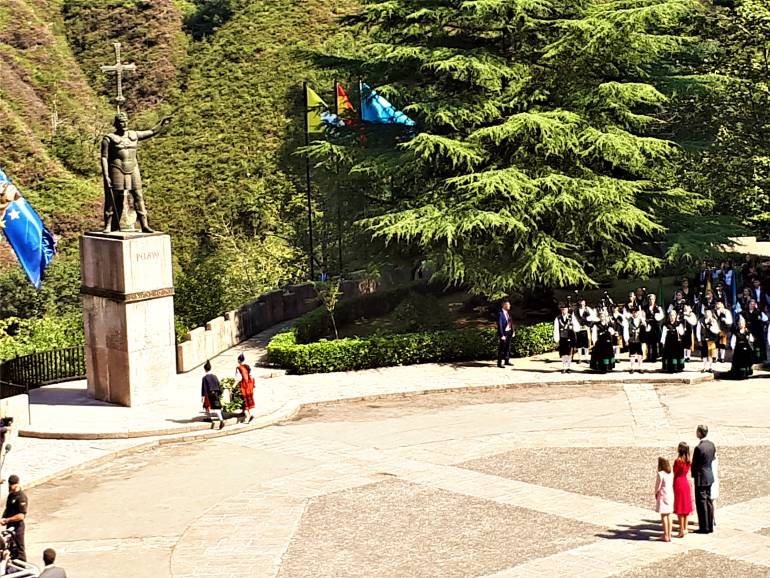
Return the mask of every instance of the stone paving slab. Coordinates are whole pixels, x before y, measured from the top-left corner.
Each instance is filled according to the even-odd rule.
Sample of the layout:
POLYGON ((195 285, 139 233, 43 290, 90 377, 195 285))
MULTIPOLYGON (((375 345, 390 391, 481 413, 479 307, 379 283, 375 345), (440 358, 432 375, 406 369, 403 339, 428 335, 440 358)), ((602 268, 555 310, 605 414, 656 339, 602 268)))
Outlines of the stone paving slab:
POLYGON ((143 438, 83 440, 56 440, 19 437, 14 433, 9 439, 12 449, 7 455, 2 472, 5 477, 11 474, 19 475, 25 488, 31 488, 55 480, 60 477, 82 470, 96 467, 115 458, 166 444, 190 442, 227 437, 255 431, 293 417, 300 409, 296 404, 288 403, 274 412, 257 418, 252 423, 228 426, 223 429, 210 429, 203 431, 183 432, 176 435, 143 438))
MULTIPOLYGON (((684 545, 673 542, 662 547, 661 543, 630 540, 616 540, 611 543, 604 541, 595 542, 569 550, 562 551, 550 556, 539 558, 488 576, 487 578, 573 578, 577 577, 596 578, 603 578, 617 575, 623 572, 637 568, 640 564, 658 563, 687 550, 684 545)), ((673 571, 666 578, 680 575, 673 571)))
MULTIPOLYGON (((634 447, 620 448, 525 448, 459 464, 462 467, 498 476, 598 497, 641 507, 653 508, 654 504, 653 492, 658 456, 663 456, 673 460, 675 456, 675 444, 668 448, 657 447, 647 448, 634 447)), ((720 460, 720 487, 719 508, 770 494, 770 446, 736 447, 717 447, 720 460)))
MULTIPOLYGON (((143 407, 129 408, 94 401, 87 397, 84 382, 70 382, 67 396, 63 396, 57 386, 48 386, 32 392, 33 402, 32 406, 33 424, 19 430, 19 437, 59 440, 90 440, 147 438, 185 434, 191 432, 204 432, 213 428, 199 402, 191 405, 190 400, 195 398, 188 393, 175 395, 174 399, 182 399, 183 403, 171 401, 143 407), (62 413, 70 414, 70 421, 61 424, 62 413)), ((276 399, 255 408, 255 420, 272 414, 283 405, 276 399)), ((226 418, 227 426, 242 423, 243 417, 239 414, 226 418)))
POLYGON ((701 550, 691 550, 685 553, 678 553, 669 557, 623 573, 617 574, 618 578, 669 578, 673 576, 680 578, 701 578, 709 576, 728 576, 746 578, 767 578, 769 569, 765 566, 759 566, 701 550))
POLYGON ((653 522, 657 516, 652 510, 623 504, 612 501, 504 478, 461 468, 428 464, 404 460, 387 464, 389 471, 406 480, 421 484, 433 486, 444 490, 513 505, 608 528, 632 528, 640 523, 653 522))
POLYGON ((716 523, 720 528, 713 533, 705 536, 693 535, 696 539, 695 544, 712 553, 743 561, 748 563, 765 567, 765 575, 770 577, 770 539, 761 535, 727 527, 723 524, 716 523))
MULTIPOLYGON (((604 377, 580 371, 564 376, 545 357, 515 361, 513 369, 497 369, 493 363, 433 364, 311 376, 291 376, 259 368, 256 399, 258 407, 269 413, 257 428, 293 415, 303 403, 306 409, 344 400, 393 400, 420 393, 457 392, 489 392, 519 389, 577 391, 599 387, 609 392, 608 415, 595 414, 588 408, 545 399, 512 406, 493 423, 478 424, 461 409, 451 415, 458 427, 473 427, 482 435, 475 441, 441 439, 440 424, 436 419, 422 428, 381 437, 384 449, 359 446, 354 432, 338 440, 299 440, 297 435, 256 434, 239 425, 220 431, 194 430, 201 425, 190 421, 201 414, 199 393, 201 370, 177 376, 172 401, 142 412, 100 404, 83 396, 83 384, 60 385, 55 395, 80 397, 78 404, 36 404, 32 407, 34 426, 53 433, 89 424, 90 433, 117 432, 168 431, 171 423, 176 434, 142 439, 113 439, 82 441, 15 438, 3 474, 18 473, 28 488, 66 472, 111 459, 116 453, 133 451, 146 445, 186 441, 244 433, 243 443, 269 438, 279 452, 328 463, 315 478, 296 475, 279 484, 235 497, 212 522, 238 535, 254 557, 237 562, 226 574, 215 562, 201 562, 201 551, 216 546, 236 558, 239 550, 222 538, 200 549, 204 540, 210 539, 212 526, 206 524, 199 534, 196 527, 179 542, 176 576, 276 575, 283 551, 295 533, 307 502, 325 493, 363 486, 375 474, 396 473, 403 481, 469 499, 494 502, 497 507, 531 510, 574 523, 603 526, 608 544, 622 543, 630 531, 641 535, 652 510, 617 502, 470 471, 457 474, 458 469, 430 463, 435 459, 446 464, 520 445, 658 445, 662 438, 675 442, 692 436, 690 423, 705 421, 712 427, 717 445, 768 445, 770 430, 756 419, 756 400, 770 393, 770 381, 763 372, 747 382, 716 383, 711 376, 689 371, 673 378, 653 372, 632 375, 619 371, 604 377), (502 427, 506 419, 526 418, 525 427, 508 434, 502 427), (692 407, 693 391, 704 401, 692 407), (288 405, 291 411, 281 417, 276 413, 288 405), (740 392, 734 400, 724 392, 740 392), (429 442, 424 448, 416 447, 421 440, 429 442)), ((216 357, 214 366, 221 378, 232 375, 238 351, 244 351, 252 364, 263 342, 257 340, 216 357)), ((734 556, 754 565, 762 555, 770 559, 769 540, 759 532, 750 542, 752 551, 732 549, 734 556)), ((757 457, 735 454, 743 475, 766 475, 761 464, 770 462, 761 452, 757 457)), ((744 534, 722 534, 722 538, 702 541, 704 550, 728 549, 731 540, 741 542, 744 534)), ((736 509, 722 524, 745 525, 747 511, 736 509)), ((590 558, 584 554, 573 566, 577 576, 591 571, 590 558)), ((743 499, 759 498, 763 485, 754 493, 742 493, 743 499)), ((729 466, 723 466, 726 483, 730 478, 729 466)), ((242 435, 225 441, 241 443, 242 435)))
MULTIPOLYGON (((284 322, 261 333, 212 359, 214 370, 221 378, 234 375, 237 354, 243 352, 258 378, 256 400, 263 413, 273 412, 288 400, 307 405, 354 399, 381 399, 419 393, 446 391, 483 391, 503 388, 537 386, 578 387, 603 383, 610 387, 618 387, 621 382, 640 385, 671 382, 671 377, 656 372, 658 365, 646 365, 646 373, 629 375, 625 370, 625 362, 620 363, 617 371, 606 376, 589 374, 584 366, 575 365, 576 371, 568 375, 560 374, 554 354, 514 360, 514 368, 497 369, 492 361, 449 364, 433 364, 306 376, 289 376, 284 372, 262 367, 266 346, 272 336, 290 325, 284 322)), ((152 434, 149 438, 118 443, 108 439, 73 445, 55 442, 31 443, 17 439, 5 469, 14 469, 31 483, 48 479, 59 472, 143 443, 163 434, 171 440, 184 433, 209 435, 208 426, 194 421, 202 416, 199 400, 201 369, 176 376, 171 401, 146 410, 121 408, 87 399, 84 382, 59 384, 46 390, 52 403, 32 404, 33 430, 40 434, 79 434, 92 438, 110 434, 120 436, 152 434), (17 461, 15 456, 23 452, 27 458, 17 461)), ((674 377, 681 384, 703 383, 714 376, 691 371, 674 377)), ((735 435, 745 437, 746 433, 737 428, 735 435)), ((758 432, 757 438, 766 437, 769 432, 758 432)), ((749 382, 754 387, 756 379, 749 382)))
MULTIPOLYGON (((119 437, 148 437, 184 433, 190 431, 203 431, 211 427, 203 421, 206 412, 202 409, 200 391, 203 368, 174 376, 174 381, 168 385, 168 399, 149 405, 129 408, 92 399, 87 396, 87 384, 85 380, 72 381, 43 387, 30 392, 31 426, 22 429, 24 434, 33 437, 47 437, 55 439, 107 439, 119 437)), ((290 399, 263 385, 271 378, 285 375, 285 371, 261 366, 266 346, 274 335, 290 326, 292 322, 283 322, 260 333, 212 359, 212 371, 222 379, 235 376, 238 355, 243 352, 253 367, 253 372, 257 382, 256 409, 261 415, 269 414, 290 399)))
MULTIPOLYGON (((33 425, 31 429, 37 435, 94 438, 126 438, 130 436, 152 434, 148 438, 121 441, 106 439, 72 445, 68 442, 17 440, 13 451, 9 456, 6 472, 12 469, 31 485, 43 482, 70 469, 86 466, 94 460, 108 459, 112 453, 141 447, 146 443, 167 443, 220 435, 208 430, 212 426, 195 421, 203 416, 199 404, 200 371, 178 375, 171 401, 148 408, 122 408, 87 399, 84 382, 62 384, 40 391, 49 393, 50 403, 32 404, 33 425), (17 461, 15 457, 22 453, 25 459, 17 461)), ((516 360, 514 369, 497 369, 493 363, 439 364, 387 368, 358 372, 303 376, 283 376, 261 367, 257 373, 256 407, 263 412, 262 422, 273 416, 277 422, 289 416, 293 410, 280 414, 289 399, 294 404, 319 404, 354 398, 381 399, 393 396, 442 391, 483 391, 503 388, 552 385, 560 388, 602 383, 609 387, 618 387, 619 380, 654 381, 671 379, 654 373, 629 376, 620 372, 607 376, 578 372, 565 376, 553 368, 557 365, 542 357, 516 360)), ((253 364, 263 358, 264 348, 270 337, 288 325, 281 324, 212 359, 214 370, 223 378, 234 372, 237 354, 243 352, 253 364)), ((710 375, 687 373, 676 378, 684 383, 712 379, 710 375)), ((226 436, 239 431, 227 427, 226 436)))
MULTIPOLYGON (((290 399, 305 406, 353 400, 375 400, 432 393, 485 391, 503 388, 540 387, 575 387, 604 384, 619 387, 627 381, 650 388, 652 383, 671 384, 697 384, 712 380, 713 376, 690 372, 671 376, 654 373, 642 375, 618 372, 609 376, 578 372, 567 375, 550 369, 551 364, 539 359, 522 359, 516 368, 498 370, 493 363, 476 362, 467 364, 430 364, 359 371, 298 376, 258 377, 255 387, 255 403, 258 411, 270 412, 290 399)), ((207 429, 202 422, 205 415, 200 402, 201 371, 177 375, 176 381, 169 389, 169 400, 146 406, 128 408, 88 399, 85 380, 43 387, 31 393, 31 425, 22 429, 22 435, 66 439, 94 439, 116 437, 143 437, 207 429)), ((218 376, 229 377, 235 366, 233 353, 225 352, 232 370, 218 376)))
MULTIPOLYGON (((629 468, 641 468, 640 481, 653 466, 643 455, 638 464, 628 460, 629 449, 656 450, 665 441, 692 438, 695 423, 684 411, 701 397, 730 397, 732 384, 709 382, 692 386, 622 387, 612 384, 582 387, 560 385, 547 393, 540 387, 466 393, 475 403, 465 405, 457 394, 453 405, 432 396, 347 405, 317 406, 317 417, 276 427, 219 438, 209 444, 189 444, 210 457, 195 464, 214 477, 218 470, 241 473, 245 481, 264 472, 268 478, 253 481, 207 508, 191 509, 197 518, 179 537, 162 576, 275 576, 292 555, 295 562, 316 555, 311 567, 345 576, 346 566, 333 568, 322 543, 326 533, 315 521, 333 526, 329 539, 342 541, 347 566, 369 566, 366 552, 359 555, 350 533, 367 530, 365 544, 374 543, 377 532, 397 551, 400 544, 387 535, 423 536, 423 540, 411 539, 418 559, 425 550, 437 560, 464 554, 471 566, 495 557, 483 548, 442 550, 431 544, 446 531, 477 536, 509 522, 497 519, 547 520, 540 525, 557 530, 564 524, 584 524, 591 529, 572 533, 586 542, 553 541, 553 551, 532 550, 538 557, 523 556, 475 573, 512 576, 596 576, 625 572, 696 548, 755 566, 765 566, 770 558, 770 540, 766 535, 744 531, 767 528, 764 495, 733 506, 717 505, 717 532, 709 536, 692 535, 668 545, 657 541, 661 526, 650 501, 642 507, 609 498, 584 494, 582 483, 574 491, 449 465, 469 458, 490 459, 543 445, 555 451, 574 445, 586 452, 610 439, 610 447, 629 468), (385 517, 407 509, 401 503, 411 504, 407 530, 385 517), (689 395, 674 412, 663 400, 668 393, 689 395), (258 467, 243 467, 236 456, 257 453, 258 467), (269 472, 278 461, 295 468, 278 476, 269 472), (393 484, 418 490, 389 492, 390 498, 382 488, 393 484), (220 462, 212 450, 221 449, 229 458, 220 462), (758 518, 752 525, 745 522, 753 510, 758 518), (453 511, 472 512, 460 518, 451 516, 453 511), (348 423, 345 411, 359 414, 348 423), (664 428, 652 427, 662 419, 664 428), (336 415, 325 423, 324 415, 336 415)), ((750 455, 743 454, 746 437, 768 432, 764 407, 754 396, 748 426, 711 427, 722 463, 726 497, 734 480, 751 482, 751 469, 764 476, 757 462, 766 461, 767 439, 750 455)), ((144 488, 148 478, 141 467, 120 472, 131 492, 144 488)), ((167 552, 166 534, 151 527, 144 537, 150 550, 167 552)), ((111 550, 124 560, 139 548, 133 541, 124 548, 98 539, 95 546, 111 550)), ((746 418, 746 405, 733 404, 718 416, 727 425, 735 416, 746 418)), ((614 469, 614 463, 598 460, 588 473, 601 479, 614 469)), ((451 575, 451 569, 432 572, 433 560, 421 564, 420 575, 451 575)), ((506 557, 507 542, 491 537, 497 557, 506 557)), ((297 565, 288 576, 314 576, 319 574, 297 565)), ((379 576, 399 576, 417 572, 415 565, 379 576)), ((172 456, 186 448, 177 445, 157 452, 172 456)), ((72 478, 98 481, 105 476, 83 473, 72 478)), ((170 472, 178 470, 176 458, 167 463, 170 472)), ((54 522, 40 519, 42 526, 50 528, 54 522)), ((764 380, 756 380, 755 387, 761 392, 764 380)), ((83 497, 97 494, 83 487, 83 497)), ((579 452, 572 465, 579 471, 579 452)))
POLYGON ((596 527, 529 510, 398 480, 390 480, 326 495, 310 501, 294 536, 283 558, 279 577, 306 576, 323 577, 396 576, 404 578, 422 576, 460 577, 478 575, 590 541, 596 527))

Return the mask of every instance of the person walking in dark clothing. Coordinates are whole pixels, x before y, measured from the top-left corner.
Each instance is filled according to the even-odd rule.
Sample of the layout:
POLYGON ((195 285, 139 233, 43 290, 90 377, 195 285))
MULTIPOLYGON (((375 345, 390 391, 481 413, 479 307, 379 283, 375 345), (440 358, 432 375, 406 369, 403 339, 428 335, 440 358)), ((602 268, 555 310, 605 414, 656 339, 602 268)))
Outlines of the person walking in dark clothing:
POLYGON ((510 314, 510 301, 504 300, 498 313, 497 326, 497 332, 499 339, 497 365, 502 368, 504 359, 505 365, 511 365, 510 360, 510 353, 511 343, 514 333, 512 321, 510 314))
POLYGON ((225 424, 223 416, 220 398, 222 390, 221 385, 217 377, 211 371, 211 363, 207 360, 204 366, 206 373, 202 380, 201 394, 203 406, 206 410, 209 417, 213 414, 219 419, 219 428, 222 429, 225 424))
POLYGON ((11 553, 13 559, 17 559, 26 562, 25 539, 25 520, 27 513, 28 503, 28 499, 21 486, 18 475, 11 475, 8 480, 9 486, 9 494, 7 497, 6 506, 0 521, 0 525, 4 525, 9 529, 14 531, 16 543, 16 551, 11 553))
POLYGON ((716 457, 716 448, 712 442, 706 439, 708 432, 708 426, 698 424, 696 434, 700 442, 693 450, 691 473, 695 488, 695 500, 699 526, 697 533, 707 534, 713 532, 714 508, 711 496, 711 487, 714 482, 712 463, 716 457))

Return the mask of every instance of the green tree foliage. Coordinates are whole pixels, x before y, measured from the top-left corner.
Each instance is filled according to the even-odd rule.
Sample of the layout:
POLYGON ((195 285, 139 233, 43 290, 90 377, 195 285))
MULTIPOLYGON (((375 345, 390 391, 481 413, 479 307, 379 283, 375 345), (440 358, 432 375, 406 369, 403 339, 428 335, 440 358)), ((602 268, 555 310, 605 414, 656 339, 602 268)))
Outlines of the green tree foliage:
POLYGON ((201 255, 178 268, 175 278, 175 314, 177 318, 177 331, 181 334, 253 299, 267 289, 275 287, 280 279, 297 276, 297 269, 292 266, 292 249, 284 242, 271 236, 264 239, 247 237, 228 230, 226 224, 220 223, 222 230, 213 235, 216 249, 201 255))
POLYGON ((69 43, 79 60, 92 85, 112 103, 115 92, 115 76, 102 73, 99 66, 114 63, 113 41, 121 42, 122 61, 137 63, 137 71, 125 74, 123 90, 127 100, 125 107, 129 112, 141 111, 168 100, 176 89, 178 75, 181 70, 187 55, 188 39, 182 30, 183 14, 173 0, 104 0, 97 2, 90 0, 64 0, 62 8, 69 43))
POLYGON ((27 318, 50 316, 63 316, 80 313, 80 273, 78 260, 56 257, 46 271, 44 282, 39 290, 30 284, 23 270, 17 266, 11 267, 0 275, 0 318, 12 317, 27 318))
POLYGON ((390 133, 351 153, 356 157, 352 172, 367 174, 377 198, 373 216, 361 223, 376 236, 398 245, 416 246, 435 261, 444 280, 467 283, 480 292, 496 296, 513 288, 591 284, 604 273, 647 275, 661 262, 644 244, 661 236, 668 218, 696 205, 694 197, 677 187, 672 178, 677 146, 664 138, 662 115, 668 99, 657 87, 674 71, 670 64, 686 44, 682 20, 697 8, 696 2, 677 0, 572 1, 562 0, 449 0, 439 3, 422 0, 370 0, 348 23, 369 34, 369 40, 345 49, 330 47, 318 60, 375 82, 383 92, 419 122, 416 134, 390 133))
POLYGON ((697 127, 699 137, 706 140, 705 145, 695 149, 683 168, 684 177, 693 189, 712 199, 715 213, 736 217, 751 230, 763 236, 770 235, 770 60, 770 6, 764 0, 739 0, 728 3, 715 3, 697 23, 696 30, 703 40, 698 47, 696 71, 710 75, 705 91, 684 102, 683 107, 689 109, 684 120, 697 127))
POLYGON ((39 290, 30 284, 22 269, 17 264, 0 272, 0 360, 39 351, 83 344, 83 325, 79 293, 80 289, 80 274, 78 261, 67 254, 57 256, 46 271, 43 283, 39 290))
POLYGON ((318 297, 328 314, 331 321, 335 339, 339 339, 338 329, 335 319, 335 309, 342 295, 341 288, 341 280, 337 279, 332 281, 320 282, 315 283, 315 289, 318 297))
POLYGON ((229 20, 233 13, 232 6, 232 0, 194 0, 194 8, 185 19, 185 26, 195 40, 200 40, 214 33, 225 23, 229 20))
POLYGON ((167 136, 148 142, 143 154, 143 167, 153 225, 171 233, 176 261, 177 303, 185 325, 199 324, 262 293, 305 274, 306 214, 304 194, 296 188, 303 174, 301 160, 291 154, 302 137, 301 79, 311 76, 309 61, 297 56, 295 43, 281 41, 288 38, 299 39, 308 46, 321 43, 339 13, 319 0, 299 4, 283 0, 274 2, 231 2, 232 15, 216 32, 191 47, 188 72, 182 80, 183 89, 175 103, 177 111, 167 136), (216 300, 211 294, 218 285, 216 300))
POLYGON ((48 316, 40 318, 23 319, 11 317, 0 320, 0 361, 36 352, 75 346, 84 343, 82 317, 78 313, 61 316, 48 316))
POLYGON ((0 164, 40 213, 48 225, 60 235, 69 236, 81 230, 89 220, 87 208, 100 193, 92 178, 91 158, 96 149, 94 139, 99 132, 103 110, 86 81, 67 43, 58 0, 0 0, 0 144, 0 164))

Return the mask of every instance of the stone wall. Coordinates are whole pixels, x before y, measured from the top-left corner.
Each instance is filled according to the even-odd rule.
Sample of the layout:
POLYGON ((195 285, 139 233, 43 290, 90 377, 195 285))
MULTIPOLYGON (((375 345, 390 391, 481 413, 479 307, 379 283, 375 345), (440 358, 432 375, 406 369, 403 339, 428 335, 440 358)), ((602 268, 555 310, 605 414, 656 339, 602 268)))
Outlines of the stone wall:
POLYGON ((13 426, 15 427, 14 431, 18 431, 18 428, 29 426, 29 398, 27 394, 21 394, 0 400, 0 416, 14 418, 13 426))
POLYGON ((262 295, 255 300, 210 321, 203 327, 192 329, 177 346, 177 371, 183 373, 201 365, 208 359, 215 356, 257 333, 274 325, 310 311, 319 305, 312 283, 290 286, 282 290, 273 291, 262 295))
MULTIPOLYGON (((192 329, 177 346, 177 373, 184 373, 202 365, 207 360, 221 353, 254 335, 276 324, 304 315, 320 305, 315 289, 311 283, 293 285, 263 294, 255 300, 210 321, 203 327, 192 329)), ((377 290, 380 286, 379 282, 345 280, 342 284, 342 298, 348 298, 377 290)))

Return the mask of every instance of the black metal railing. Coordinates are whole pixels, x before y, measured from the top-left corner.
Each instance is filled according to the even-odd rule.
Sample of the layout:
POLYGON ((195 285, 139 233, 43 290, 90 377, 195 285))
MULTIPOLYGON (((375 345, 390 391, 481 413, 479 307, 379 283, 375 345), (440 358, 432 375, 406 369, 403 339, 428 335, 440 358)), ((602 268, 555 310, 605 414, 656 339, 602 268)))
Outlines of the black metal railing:
POLYGON ((54 383, 82 379, 86 376, 84 346, 77 346, 68 348, 35 353, 10 359, 0 364, 0 396, 5 397, 2 388, 4 383, 8 388, 9 393, 13 387, 23 386, 28 390, 54 383))
POLYGON ((4 399, 18 395, 23 394, 27 394, 29 390, 27 386, 23 385, 19 385, 11 383, 5 382, 0 382, 0 399, 4 399))

